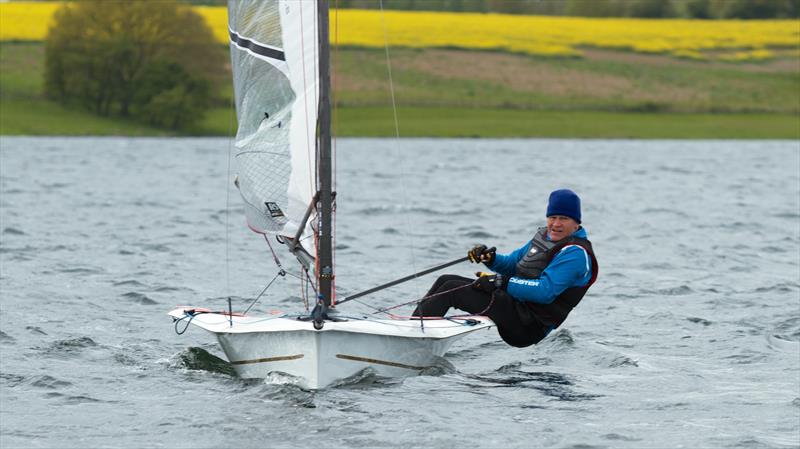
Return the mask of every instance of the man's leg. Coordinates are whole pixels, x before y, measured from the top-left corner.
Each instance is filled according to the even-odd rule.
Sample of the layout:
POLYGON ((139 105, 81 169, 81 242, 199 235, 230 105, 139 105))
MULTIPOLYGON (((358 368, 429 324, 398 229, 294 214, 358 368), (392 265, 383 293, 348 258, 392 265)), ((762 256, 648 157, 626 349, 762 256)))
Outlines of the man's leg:
MULTIPOLYGON (((490 294, 467 287, 430 298, 422 303, 414 312, 414 316, 444 316, 451 307, 473 314, 487 315, 494 322, 502 339, 508 344, 515 347, 527 347, 540 341, 545 335, 542 328, 533 324, 525 324, 519 314, 517 302, 505 292, 499 291, 494 293, 494 297, 490 294)), ((463 281, 453 280, 442 284, 440 292, 466 285, 463 281)))
POLYGON ((427 292, 426 297, 417 307, 412 315, 415 316, 444 316, 450 308, 454 306, 453 302, 455 297, 468 291, 475 291, 468 287, 474 280, 466 277, 455 275, 443 275, 436 280, 430 290, 427 292))
POLYGON ((498 291, 489 309, 485 314, 494 321, 497 326, 498 332, 503 340, 509 345, 517 347, 526 347, 539 342, 545 336, 544 331, 541 327, 535 324, 525 324, 522 320, 517 307, 522 306, 508 294, 502 291, 498 291))
POLYGON ((470 283, 473 281, 470 279, 462 276, 449 274, 446 274, 441 276, 437 279, 429 290, 426 294, 426 297, 434 294, 435 293, 444 291, 447 289, 442 288, 443 284, 453 281, 463 281, 463 283, 470 283))

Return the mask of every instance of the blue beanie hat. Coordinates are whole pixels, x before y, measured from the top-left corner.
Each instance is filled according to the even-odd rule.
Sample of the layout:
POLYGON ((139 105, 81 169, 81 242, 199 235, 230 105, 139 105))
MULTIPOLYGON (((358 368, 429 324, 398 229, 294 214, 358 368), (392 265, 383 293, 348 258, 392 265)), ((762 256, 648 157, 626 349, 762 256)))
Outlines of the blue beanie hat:
POLYGON ((568 189, 561 189, 553 191, 550 195, 546 215, 548 217, 555 215, 567 216, 575 220, 576 222, 581 223, 581 218, 580 199, 576 193, 568 189))

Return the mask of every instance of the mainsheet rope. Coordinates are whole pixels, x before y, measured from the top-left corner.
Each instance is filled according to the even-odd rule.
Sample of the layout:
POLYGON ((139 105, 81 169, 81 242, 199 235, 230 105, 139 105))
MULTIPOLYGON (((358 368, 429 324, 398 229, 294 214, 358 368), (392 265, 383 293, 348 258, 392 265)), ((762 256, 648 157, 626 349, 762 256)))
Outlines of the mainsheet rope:
POLYGON ((376 315, 382 313, 389 315, 392 319, 420 319, 421 323, 424 320, 439 319, 460 318, 466 316, 470 316, 483 315, 488 312, 491 308, 495 300, 495 292, 492 293, 490 301, 485 309, 478 313, 465 315, 455 315, 444 317, 408 316, 396 315, 388 312, 391 310, 413 304, 419 305, 424 301, 428 299, 457 291, 468 287, 472 287, 472 284, 466 284, 464 285, 447 290, 435 293, 416 299, 389 307, 376 307, 366 303, 357 299, 352 299, 356 302, 374 310, 372 315, 376 315))

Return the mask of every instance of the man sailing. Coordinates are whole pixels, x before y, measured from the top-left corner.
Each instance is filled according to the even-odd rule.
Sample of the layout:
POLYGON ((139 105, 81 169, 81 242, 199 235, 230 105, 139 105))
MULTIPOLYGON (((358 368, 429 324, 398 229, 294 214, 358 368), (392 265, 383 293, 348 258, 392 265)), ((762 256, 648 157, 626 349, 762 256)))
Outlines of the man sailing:
POLYGON ((497 254, 495 249, 478 244, 468 252, 469 260, 474 263, 482 262, 496 274, 478 273, 477 280, 456 275, 444 275, 438 278, 413 313, 414 317, 443 316, 452 307, 474 314, 486 315, 493 320, 502 339, 511 346, 526 347, 538 342, 564 321, 569 313, 580 301, 597 277, 598 265, 585 229, 581 225, 580 199, 576 193, 568 189, 560 189, 550 193, 546 215, 546 227, 539 228, 531 240, 510 254, 497 254))

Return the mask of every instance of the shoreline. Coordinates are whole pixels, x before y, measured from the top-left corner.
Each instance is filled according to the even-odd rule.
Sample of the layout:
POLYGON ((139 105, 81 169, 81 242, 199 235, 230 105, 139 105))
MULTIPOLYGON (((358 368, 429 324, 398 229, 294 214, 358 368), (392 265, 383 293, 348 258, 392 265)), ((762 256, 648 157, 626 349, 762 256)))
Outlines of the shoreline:
MULTIPOLYGON (((397 111, 401 138, 557 138, 590 139, 781 139, 800 140, 800 115, 769 113, 698 114, 583 111, 535 111, 521 110, 400 107, 397 111)), ((49 101, 21 102, 2 100, 0 104, 0 136, 103 136, 148 137, 224 137, 232 135, 230 111, 223 109, 214 110, 194 129, 184 132, 172 132, 156 129, 131 121, 115 118, 98 117, 86 112, 71 110, 49 101)), ((390 108, 368 107, 351 107, 337 109, 335 136, 340 137, 395 138, 394 120, 390 108)))

